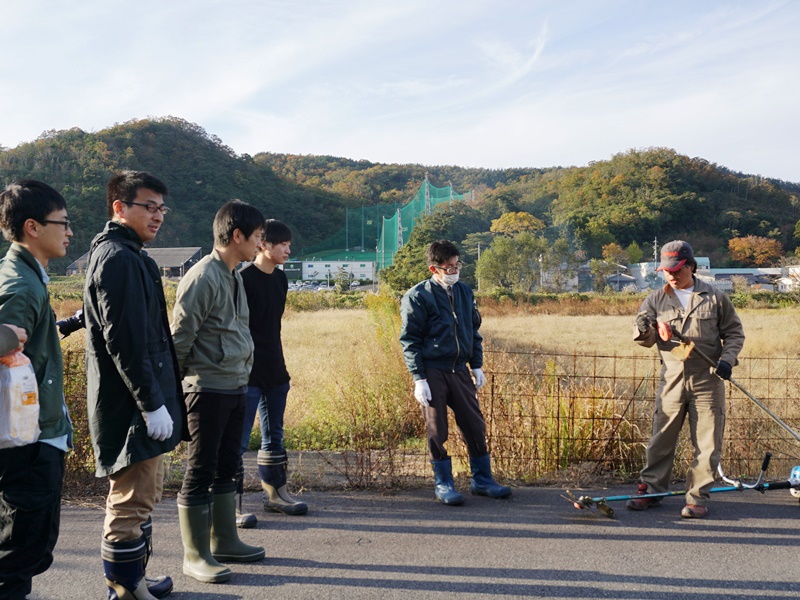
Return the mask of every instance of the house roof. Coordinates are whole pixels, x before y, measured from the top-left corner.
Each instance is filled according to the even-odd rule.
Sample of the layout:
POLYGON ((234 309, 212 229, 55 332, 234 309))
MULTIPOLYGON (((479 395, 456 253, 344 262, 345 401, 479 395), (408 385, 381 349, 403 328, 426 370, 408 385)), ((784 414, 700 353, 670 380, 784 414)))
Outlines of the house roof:
MULTIPOLYGON (((145 251, 156 263, 159 268, 179 268, 188 262, 193 259, 199 259, 201 254, 201 247, 177 247, 175 248, 147 248, 145 251)), ((68 271, 74 270, 81 271, 85 271, 88 265, 88 252, 87 252, 67 267, 68 271)))

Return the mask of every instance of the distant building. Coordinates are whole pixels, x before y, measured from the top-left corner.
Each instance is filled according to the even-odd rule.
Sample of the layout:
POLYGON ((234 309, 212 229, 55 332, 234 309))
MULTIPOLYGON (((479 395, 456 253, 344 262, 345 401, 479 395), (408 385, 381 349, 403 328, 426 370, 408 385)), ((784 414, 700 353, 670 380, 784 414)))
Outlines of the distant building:
POLYGON ((333 280, 341 267, 349 275, 351 280, 372 281, 375 279, 375 271, 376 263, 371 261, 349 260, 313 260, 311 261, 302 261, 302 264, 300 273, 301 277, 296 277, 296 270, 290 271, 286 269, 287 277, 291 279, 290 273, 295 273, 294 279, 324 281, 333 280))
MULTIPOLYGON (((202 256, 201 247, 179 247, 175 248, 148 248, 144 251, 156 262, 164 277, 182 277, 189 268, 199 261, 202 256)), ((67 267, 66 274, 71 275, 85 273, 88 265, 88 251, 67 267)))

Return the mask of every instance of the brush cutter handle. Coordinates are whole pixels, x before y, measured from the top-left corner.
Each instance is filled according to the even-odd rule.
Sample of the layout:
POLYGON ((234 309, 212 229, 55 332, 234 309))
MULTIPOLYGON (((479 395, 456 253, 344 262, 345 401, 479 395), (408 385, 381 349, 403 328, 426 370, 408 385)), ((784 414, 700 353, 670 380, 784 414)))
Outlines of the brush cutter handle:
MULTIPOLYGON (((740 384, 732 377, 727 380, 736 387, 763 410, 779 425, 790 434, 800 443, 800 435, 758 399, 751 394, 740 384)), ((712 367, 716 369, 716 363, 698 348, 695 344, 691 351, 699 356, 712 367)), ((672 334, 683 343, 689 343, 692 341, 683 335, 673 326, 671 326, 672 334)))
POLYGON ((772 456, 771 452, 766 452, 761 468, 761 472, 764 473, 766 472, 769 466, 772 456))

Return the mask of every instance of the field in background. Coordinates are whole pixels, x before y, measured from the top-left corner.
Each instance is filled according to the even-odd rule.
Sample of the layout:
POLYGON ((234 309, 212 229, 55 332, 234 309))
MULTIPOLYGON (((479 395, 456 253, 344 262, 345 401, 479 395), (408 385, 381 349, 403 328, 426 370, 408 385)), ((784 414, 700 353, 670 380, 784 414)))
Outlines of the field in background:
MULTIPOLYGON (((600 315, 584 314, 587 302, 541 303, 533 310, 498 302, 486 308, 482 330, 487 351, 486 368, 490 383, 480 393, 499 477, 522 482, 573 481, 603 472, 625 479, 632 476, 642 465, 657 374, 654 350, 643 349, 631 341, 632 317, 640 300, 622 298, 600 315), (560 308, 571 314, 551 314, 560 308)), ((403 485, 417 477, 429 478, 423 426, 397 338, 399 319, 395 300, 369 294, 365 298, 366 309, 325 309, 325 294, 307 294, 317 310, 288 309, 283 324, 284 349, 292 381, 286 415, 286 441, 290 449, 325 460, 334 455, 336 469, 349 486, 357 487, 403 485)), ((747 337, 741 365, 733 375, 797 429, 800 350, 795 342, 800 332, 800 309, 740 310, 747 337)), ((798 453, 774 439, 774 427, 746 400, 732 395, 726 456, 736 456, 736 474, 752 474, 755 459, 763 449, 776 449, 787 461, 798 453)), ((82 387, 83 336, 79 333, 62 342, 69 365, 67 391, 77 430, 85 419, 85 391, 82 387)), ((86 436, 81 434, 71 463, 72 473, 91 470, 91 453, 86 436)), ((450 446, 458 479, 467 476, 466 458, 453 423, 450 446)), ((77 297, 53 302, 58 318, 72 314, 81 304, 77 297)), ((295 485, 313 486, 318 483, 300 463, 291 469, 295 485)), ((181 448, 170 457, 173 485, 181 479, 181 448)), ((685 468, 687 443, 683 440, 676 476, 685 468)), ((259 442, 256 425, 250 447, 259 442)))

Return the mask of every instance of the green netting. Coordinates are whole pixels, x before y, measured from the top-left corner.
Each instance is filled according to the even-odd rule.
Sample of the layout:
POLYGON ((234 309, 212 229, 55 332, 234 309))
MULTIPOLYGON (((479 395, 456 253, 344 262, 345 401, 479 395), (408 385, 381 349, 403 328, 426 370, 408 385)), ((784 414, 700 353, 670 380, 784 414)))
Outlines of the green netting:
POLYGON ((346 209, 344 226, 319 244, 298 249, 303 257, 315 257, 319 259, 321 255, 332 252, 370 252, 374 253, 380 236, 380 228, 384 217, 391 216, 400 205, 394 204, 346 209))
POLYGON ((379 269, 393 265, 394 255, 407 239, 417 218, 434 207, 445 202, 461 201, 469 197, 469 194, 453 194, 451 185, 440 189, 431 185, 425 178, 413 200, 402 207, 395 203, 346 209, 344 226, 321 244, 299 248, 303 260, 343 260, 335 257, 349 257, 346 259, 377 261, 379 269), (398 215, 402 230, 398 226, 398 215))
POLYGON ((421 215, 430 213, 433 208, 446 202, 463 201, 470 197, 470 194, 454 194, 451 186, 440 188, 430 185, 426 177, 415 197, 407 204, 396 210, 392 216, 383 219, 381 231, 377 246, 377 266, 379 270, 388 267, 393 264, 395 254, 407 240, 417 220, 421 215))

